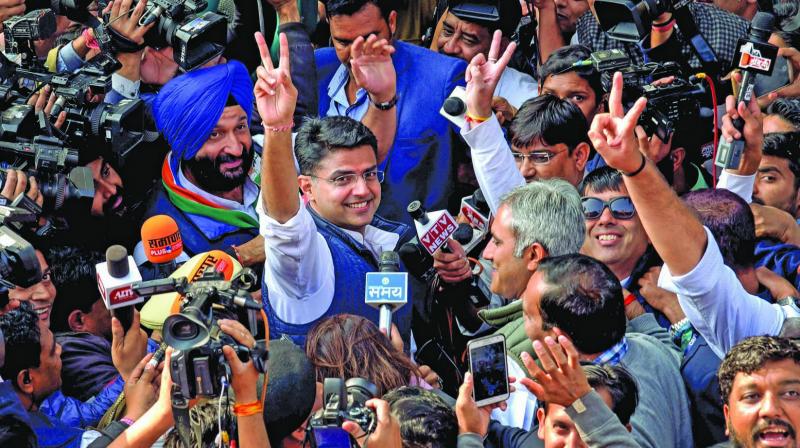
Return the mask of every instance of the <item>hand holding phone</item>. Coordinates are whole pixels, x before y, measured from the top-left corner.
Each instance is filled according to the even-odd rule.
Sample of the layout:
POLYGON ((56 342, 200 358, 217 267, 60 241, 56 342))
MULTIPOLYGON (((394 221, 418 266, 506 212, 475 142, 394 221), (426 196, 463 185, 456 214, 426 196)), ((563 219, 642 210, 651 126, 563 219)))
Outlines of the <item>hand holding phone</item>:
POLYGON ((510 396, 505 337, 501 334, 476 339, 469 342, 468 347, 471 374, 474 382, 473 397, 477 406, 481 407, 504 401, 510 396))

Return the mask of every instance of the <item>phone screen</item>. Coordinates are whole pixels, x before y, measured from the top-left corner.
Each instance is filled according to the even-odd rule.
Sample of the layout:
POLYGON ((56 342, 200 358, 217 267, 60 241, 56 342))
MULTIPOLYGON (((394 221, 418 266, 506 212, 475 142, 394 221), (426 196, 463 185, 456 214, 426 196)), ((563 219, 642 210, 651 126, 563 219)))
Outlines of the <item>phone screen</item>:
POLYGON ((498 340, 498 342, 490 344, 470 348, 471 370, 473 376, 474 386, 474 396, 476 403, 492 397, 507 395, 508 391, 507 377, 508 378, 504 344, 504 340, 498 340))
POLYGON ((313 446, 317 448, 350 448, 351 445, 349 433, 338 427, 327 427, 323 428, 315 428, 312 430, 314 441, 313 446))
POLYGON ((788 63, 784 57, 778 56, 771 76, 757 76, 753 90, 756 97, 760 97, 787 85, 791 82, 788 63))

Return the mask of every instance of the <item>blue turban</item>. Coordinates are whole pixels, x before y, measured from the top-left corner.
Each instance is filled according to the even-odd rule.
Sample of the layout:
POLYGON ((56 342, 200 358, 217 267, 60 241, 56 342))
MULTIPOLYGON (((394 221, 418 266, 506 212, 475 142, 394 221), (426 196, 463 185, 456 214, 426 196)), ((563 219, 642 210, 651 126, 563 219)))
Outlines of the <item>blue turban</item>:
POLYGON ((176 168, 180 160, 188 160, 193 158, 206 141, 222 114, 229 97, 233 97, 244 110, 250 120, 254 98, 252 81, 244 65, 236 60, 227 63, 192 71, 171 80, 162 88, 153 101, 152 109, 157 128, 165 137, 172 150, 171 165, 176 168))

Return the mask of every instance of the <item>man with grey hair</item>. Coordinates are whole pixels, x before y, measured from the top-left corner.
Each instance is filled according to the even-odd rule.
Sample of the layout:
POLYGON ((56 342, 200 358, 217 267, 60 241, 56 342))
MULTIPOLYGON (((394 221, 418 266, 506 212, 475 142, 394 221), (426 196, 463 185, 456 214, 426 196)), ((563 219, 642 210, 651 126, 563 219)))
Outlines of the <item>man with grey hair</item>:
MULTIPOLYGON (((520 356, 523 350, 533 354, 532 347, 525 334, 522 313, 521 294, 525 291, 528 281, 545 257, 578 253, 583 243, 585 228, 580 198, 574 186, 560 178, 536 181, 518 187, 502 195, 491 228, 491 239, 484 251, 482 263, 492 263, 483 270, 488 275, 481 280, 489 285, 492 295, 492 302, 488 309, 480 312, 481 318, 489 323, 470 335, 475 335, 489 331, 494 327, 507 338, 509 373, 517 378, 525 378, 525 368, 520 356)), ((507 411, 494 410, 493 418, 504 424, 529 430, 531 423, 535 420, 536 398, 523 387, 519 385, 508 401, 507 411)), ((463 258, 463 249, 456 241, 452 240, 447 243, 452 250, 451 254, 435 253, 436 267, 440 269, 447 264, 442 261, 445 257, 460 254, 463 258)))

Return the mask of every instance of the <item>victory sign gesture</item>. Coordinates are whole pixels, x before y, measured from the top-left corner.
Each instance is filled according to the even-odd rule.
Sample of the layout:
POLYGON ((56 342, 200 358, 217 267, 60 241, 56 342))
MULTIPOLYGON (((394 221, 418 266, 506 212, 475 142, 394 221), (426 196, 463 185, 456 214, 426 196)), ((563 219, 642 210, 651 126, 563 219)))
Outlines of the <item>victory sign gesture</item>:
POLYGON ((609 112, 595 115, 588 135, 595 148, 601 155, 608 165, 625 173, 635 173, 644 164, 646 156, 639 151, 639 144, 634 131, 638 120, 646 105, 646 98, 639 98, 626 115, 623 110, 622 99, 623 81, 621 73, 617 72, 613 78, 613 84, 609 99, 609 112))
POLYGON ((290 60, 287 36, 281 32, 280 37, 280 49, 279 66, 274 68, 267 44, 261 32, 255 32, 255 38, 258 45, 262 63, 257 69, 257 80, 254 87, 254 95, 256 99, 257 108, 264 125, 269 129, 277 129, 289 127, 291 129, 298 93, 291 80, 290 71, 290 60))
POLYGON ((474 116, 481 117, 490 117, 492 113, 492 101, 494 92, 505 68, 508 64, 516 48, 516 43, 511 42, 500 56, 500 47, 503 33, 499 30, 495 30, 488 54, 488 59, 481 53, 477 54, 470 62, 465 74, 468 112, 474 116))
POLYGON ((395 50, 393 46, 385 39, 380 39, 372 33, 366 40, 362 37, 358 37, 352 44, 351 51, 350 67, 356 84, 368 92, 373 102, 387 102, 394 98, 396 91, 396 72, 391 57, 395 50))

